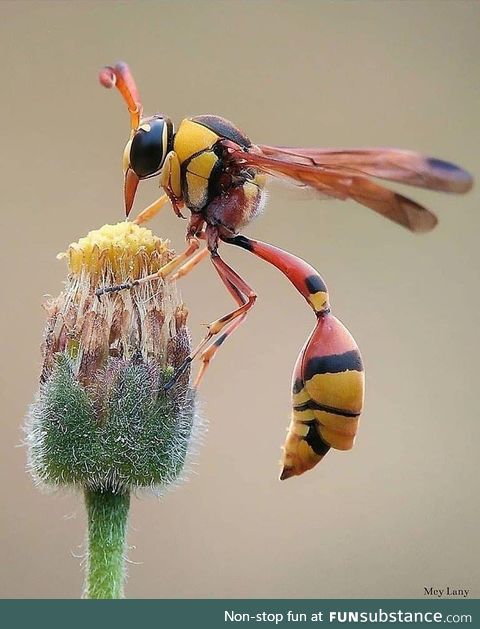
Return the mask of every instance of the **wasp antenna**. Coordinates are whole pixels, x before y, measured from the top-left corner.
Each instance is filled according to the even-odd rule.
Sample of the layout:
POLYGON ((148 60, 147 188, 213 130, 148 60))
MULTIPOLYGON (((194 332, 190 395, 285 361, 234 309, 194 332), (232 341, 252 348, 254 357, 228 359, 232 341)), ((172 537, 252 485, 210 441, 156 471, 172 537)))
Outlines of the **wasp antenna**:
POLYGON ((130 116, 131 130, 134 131, 138 128, 143 110, 141 103, 140 96, 134 79, 127 64, 123 62, 119 62, 113 66, 106 66, 99 71, 99 80, 102 85, 108 89, 113 87, 117 87, 127 106, 130 116))

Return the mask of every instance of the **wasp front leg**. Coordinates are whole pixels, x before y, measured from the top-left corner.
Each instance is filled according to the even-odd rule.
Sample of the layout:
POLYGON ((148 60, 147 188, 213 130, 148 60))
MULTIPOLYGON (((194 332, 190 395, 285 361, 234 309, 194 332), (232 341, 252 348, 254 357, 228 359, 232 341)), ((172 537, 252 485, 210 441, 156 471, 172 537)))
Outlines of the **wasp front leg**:
MULTIPOLYGON (((175 256, 172 260, 160 268, 157 272, 133 281, 111 286, 105 286, 96 290, 95 293, 98 298, 107 293, 111 293, 130 289, 152 281, 161 279, 163 280, 175 273, 179 273, 178 277, 187 273, 181 273, 184 264, 196 253, 200 246, 199 241, 195 238, 190 239, 187 247, 184 252, 175 256)), ((205 257, 202 255, 197 258, 190 268, 192 268, 205 257)))
POLYGON ((170 200, 167 194, 164 194, 158 199, 143 210, 138 215, 132 222, 138 225, 141 225, 151 220, 164 206, 170 200))
POLYGON ((301 259, 276 247, 241 236, 237 236, 227 241, 247 250, 278 268, 289 280, 310 305, 317 317, 315 328, 299 354, 293 375, 292 390, 292 402, 293 410, 282 461, 283 467, 280 478, 284 479, 301 474, 316 465, 330 449, 349 450, 353 445, 364 398, 364 373, 362 360, 356 342, 343 324, 330 313, 328 290, 322 278, 314 268, 301 259))
POLYGON ((179 160, 177 155, 174 151, 170 151, 167 155, 162 170, 160 184, 164 189, 170 200, 175 213, 178 217, 185 218, 180 210, 184 205, 182 194, 181 181, 181 169, 179 160))

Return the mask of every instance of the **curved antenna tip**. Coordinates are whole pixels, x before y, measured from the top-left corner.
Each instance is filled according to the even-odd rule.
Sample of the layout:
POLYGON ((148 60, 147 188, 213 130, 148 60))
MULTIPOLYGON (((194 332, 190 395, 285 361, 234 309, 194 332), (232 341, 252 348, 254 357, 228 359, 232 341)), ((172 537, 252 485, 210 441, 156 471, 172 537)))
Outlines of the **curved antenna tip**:
POLYGON ((111 66, 104 66, 100 71, 98 77, 100 82, 105 88, 110 89, 116 85, 117 79, 115 71, 111 66))
POLYGON ((126 104, 131 117, 131 130, 137 130, 142 114, 142 107, 138 90, 128 65, 124 62, 119 62, 112 66, 104 66, 100 71, 98 76, 101 84, 108 89, 115 87, 118 89, 126 104))

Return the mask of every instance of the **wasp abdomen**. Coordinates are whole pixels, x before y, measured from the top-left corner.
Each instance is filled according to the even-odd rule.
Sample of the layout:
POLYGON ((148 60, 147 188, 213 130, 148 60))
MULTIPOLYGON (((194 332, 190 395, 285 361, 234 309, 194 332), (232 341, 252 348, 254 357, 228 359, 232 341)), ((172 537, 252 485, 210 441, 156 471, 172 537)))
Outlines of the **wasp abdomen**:
POLYGON ((284 449, 282 479, 301 474, 316 465, 330 449, 347 450, 352 448, 363 404, 364 390, 364 373, 362 360, 357 346, 353 338, 343 324, 333 316, 327 313, 318 318, 317 325, 298 357, 293 376, 292 398, 293 412, 284 449))
POLYGON ((250 239, 244 236, 237 236, 226 241, 248 250, 278 268, 290 281, 311 306, 317 317, 315 328, 300 352, 294 368, 292 398, 293 411, 282 458, 283 468, 280 476, 282 480, 295 475, 299 475, 315 466, 331 448, 345 450, 352 448, 363 404, 364 392, 364 370, 360 353, 353 337, 341 322, 330 313, 328 289, 323 279, 313 267, 301 259, 271 245, 250 239))

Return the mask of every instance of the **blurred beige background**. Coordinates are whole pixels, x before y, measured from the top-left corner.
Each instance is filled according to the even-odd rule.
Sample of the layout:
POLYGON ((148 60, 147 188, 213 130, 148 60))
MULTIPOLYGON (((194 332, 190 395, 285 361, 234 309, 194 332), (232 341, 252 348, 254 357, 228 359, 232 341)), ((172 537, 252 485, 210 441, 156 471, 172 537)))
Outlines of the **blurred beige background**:
MULTIPOLYGON (((349 327, 362 350, 367 370, 366 409, 355 449, 349 453, 331 452, 314 471, 280 484, 277 480, 279 455, 289 417, 290 376, 297 353, 314 324, 311 312, 280 273, 242 251, 223 248, 224 256, 259 292, 257 307, 213 363, 202 388, 203 412, 211 423, 189 482, 159 501, 151 497, 132 501, 128 597, 423 597, 425 586, 468 588, 472 597, 480 596, 478 569, 479 422, 478 385, 479 232, 479 190, 463 198, 413 190, 413 197, 437 210, 441 224, 432 234, 416 237, 354 203, 299 201, 277 186, 272 192, 267 213, 247 232, 299 254, 319 269, 329 285, 334 311, 349 327)), ((301 2, 4 2, 0 3, 1 108, 2 359, 0 369, 2 403, 0 597, 78 597, 81 591, 84 518, 80 497, 39 494, 24 471, 26 455, 20 425, 37 386, 44 319, 42 295, 60 292, 66 269, 55 257, 67 244, 104 223, 122 220, 121 154, 128 132, 128 118, 118 94, 102 90, 96 79, 99 67, 122 58, 130 63, 142 93, 146 112, 163 111, 179 122, 186 115, 215 112, 233 120, 255 141, 271 144, 342 146, 390 145, 417 149, 460 163, 475 173, 478 165, 480 93, 478 79, 480 5, 476 2, 301 2)), ((201 326, 231 308, 230 298, 207 263, 182 284, 195 340, 204 332, 201 326)), ((166 210, 151 227, 182 248, 185 224, 166 210)), ((156 182, 142 185, 136 209, 156 197, 156 182)))

